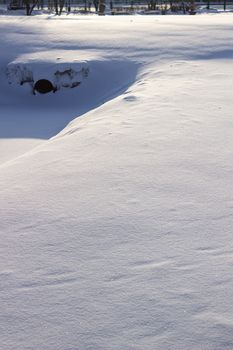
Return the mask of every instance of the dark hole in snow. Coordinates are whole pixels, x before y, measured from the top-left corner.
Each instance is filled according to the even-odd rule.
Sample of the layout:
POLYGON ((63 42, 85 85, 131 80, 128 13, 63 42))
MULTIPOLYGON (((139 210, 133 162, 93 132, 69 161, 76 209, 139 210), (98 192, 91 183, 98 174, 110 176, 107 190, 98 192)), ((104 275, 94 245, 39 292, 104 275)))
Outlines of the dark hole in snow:
POLYGON ((52 91, 55 91, 55 89, 53 85, 49 80, 45 79, 41 79, 37 81, 34 86, 34 91, 36 91, 42 94, 48 93, 52 91))

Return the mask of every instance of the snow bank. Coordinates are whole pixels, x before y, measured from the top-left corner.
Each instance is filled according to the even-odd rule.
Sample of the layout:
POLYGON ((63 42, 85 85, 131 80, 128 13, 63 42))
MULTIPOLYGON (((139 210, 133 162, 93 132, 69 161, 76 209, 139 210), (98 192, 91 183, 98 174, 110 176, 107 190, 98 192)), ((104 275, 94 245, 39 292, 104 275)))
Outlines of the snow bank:
POLYGON ((5 157, 0 166, 0 205, 1 209, 0 232, 1 243, 0 248, 0 336, 1 350, 45 349, 50 350, 188 350, 227 350, 232 348, 233 308, 232 245, 233 207, 232 176, 233 171, 232 104, 232 58, 232 15, 186 17, 160 16, 100 18, 63 17, 59 18, 1 19, 1 44, 9 50, 1 56, 0 102, 1 108, 0 144, 5 157), (71 63, 83 50, 90 69, 89 77, 76 89, 64 89, 55 94, 30 95, 26 86, 8 85, 5 73, 6 65, 25 54, 29 57, 43 51, 60 58, 66 50, 71 63), (16 155, 16 147, 22 148, 16 155), (27 142, 24 149, 21 142, 27 142))
POLYGON ((7 78, 10 84, 18 84, 22 85, 26 83, 30 84, 32 88, 37 81, 41 79, 45 79, 50 81, 53 85, 56 90, 63 88, 73 88, 78 86, 81 84, 82 80, 88 77, 89 73, 88 63, 84 61, 74 61, 68 62, 59 57, 54 60, 42 59, 38 60, 38 58, 28 57, 30 58, 24 57, 23 60, 19 58, 12 62, 8 64, 6 71, 7 78))

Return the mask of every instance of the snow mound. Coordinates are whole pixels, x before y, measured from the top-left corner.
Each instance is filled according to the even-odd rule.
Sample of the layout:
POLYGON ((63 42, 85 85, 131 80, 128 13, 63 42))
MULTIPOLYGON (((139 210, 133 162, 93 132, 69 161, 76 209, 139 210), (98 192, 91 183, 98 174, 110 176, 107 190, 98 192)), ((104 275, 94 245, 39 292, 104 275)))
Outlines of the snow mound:
POLYGON ((83 79, 87 78, 89 74, 89 67, 87 61, 81 61, 77 60, 69 61, 62 60, 61 58, 43 60, 39 60, 35 58, 31 57, 22 60, 19 58, 8 64, 6 71, 7 79, 10 84, 16 84, 23 85, 27 83, 31 86, 33 91, 36 83, 40 80, 45 79, 51 82, 54 88, 54 91, 58 90, 62 88, 73 88, 79 86, 83 79))
MULTIPOLYGON (((233 225, 233 202, 232 179, 233 168, 232 107, 233 73, 232 67, 233 15, 205 15, 199 16, 53 16, 13 17, 1 18, 0 55, 0 204, 1 211, 0 230, 0 350, 233 350, 233 279, 232 275, 233 253, 232 229, 233 225), (5 75, 6 65, 17 59, 28 68, 33 57, 36 70, 39 65, 47 69, 50 61, 55 73, 60 63, 87 62, 91 75, 76 89, 64 89, 56 94, 29 95, 30 83, 9 85, 5 75)), ((36 80, 50 76, 35 75, 36 80)))

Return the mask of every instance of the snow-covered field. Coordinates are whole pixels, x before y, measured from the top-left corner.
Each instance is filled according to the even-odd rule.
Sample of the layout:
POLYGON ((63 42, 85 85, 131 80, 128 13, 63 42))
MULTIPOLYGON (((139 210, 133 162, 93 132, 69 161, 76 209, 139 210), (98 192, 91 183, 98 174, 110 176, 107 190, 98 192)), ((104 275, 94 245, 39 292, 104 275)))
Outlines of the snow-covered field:
POLYGON ((233 117, 233 14, 189 16, 132 16, 122 17, 70 16, 0 17, 0 214, 0 350, 233 350, 233 117), (20 85, 12 72, 26 68, 35 79, 46 78, 63 67, 76 69, 77 65, 88 69, 80 85, 71 89, 59 81, 61 87, 54 93, 33 95, 31 82, 20 85))

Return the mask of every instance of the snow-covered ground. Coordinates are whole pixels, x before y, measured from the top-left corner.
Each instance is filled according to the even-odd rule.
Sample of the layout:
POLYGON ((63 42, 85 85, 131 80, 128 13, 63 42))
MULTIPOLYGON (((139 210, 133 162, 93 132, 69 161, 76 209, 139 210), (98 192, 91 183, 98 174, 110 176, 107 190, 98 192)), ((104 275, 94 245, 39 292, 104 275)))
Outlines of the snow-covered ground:
POLYGON ((191 16, 134 16, 120 17, 72 16, 0 17, 0 214, 0 350, 229 350, 233 348, 233 188, 232 184, 233 164, 233 14, 191 16), (53 93, 33 96, 31 82, 20 85, 17 77, 9 79, 9 67, 24 67, 31 70, 37 79, 46 78, 64 66, 76 69, 78 63, 88 68, 88 72, 80 85, 72 89, 64 87, 53 93))

